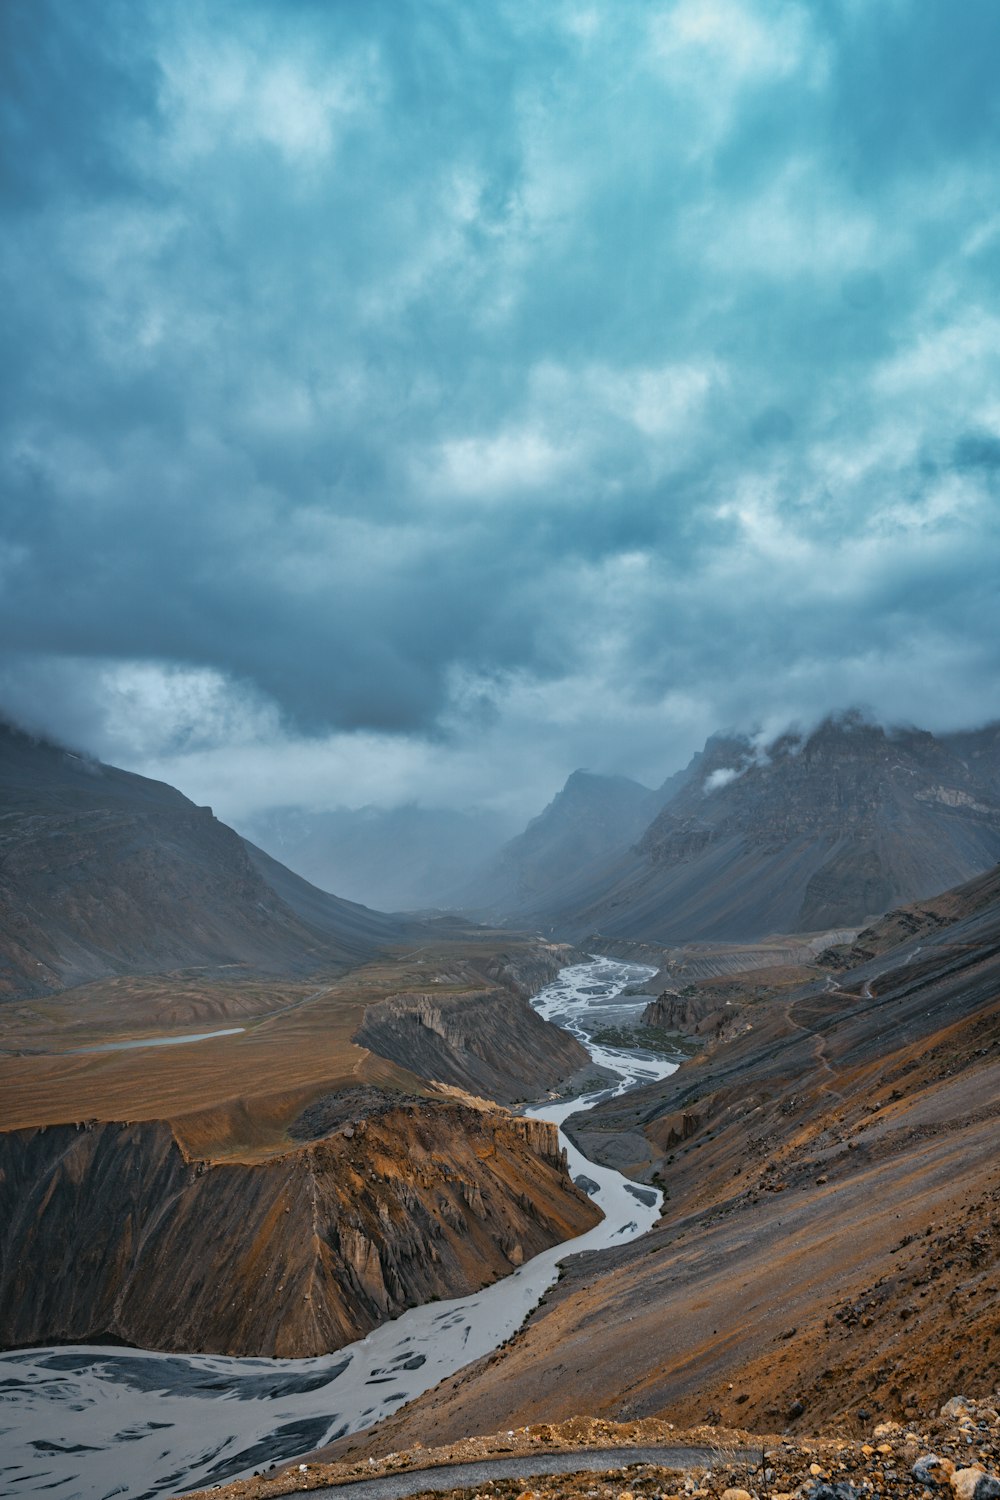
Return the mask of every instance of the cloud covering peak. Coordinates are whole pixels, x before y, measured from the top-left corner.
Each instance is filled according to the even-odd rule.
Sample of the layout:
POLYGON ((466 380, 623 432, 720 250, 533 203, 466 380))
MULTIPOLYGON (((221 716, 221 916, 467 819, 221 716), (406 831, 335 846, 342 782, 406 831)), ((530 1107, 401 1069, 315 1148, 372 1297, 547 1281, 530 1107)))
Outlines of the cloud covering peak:
POLYGON ((213 775, 252 803, 294 772, 314 798, 369 801, 379 775, 407 796, 536 797, 581 762, 657 781, 719 722, 766 723, 863 699, 883 715, 945 726, 995 715, 1000 437, 1000 121, 994 75, 1000 16, 990 0, 954 7, 785 0, 617 0, 471 7, 449 0, 356 5, 270 0, 201 4, 7 0, 0 12, 0 166, 3 190, 0 621, 6 651, 0 693, 20 717, 211 793, 213 775))

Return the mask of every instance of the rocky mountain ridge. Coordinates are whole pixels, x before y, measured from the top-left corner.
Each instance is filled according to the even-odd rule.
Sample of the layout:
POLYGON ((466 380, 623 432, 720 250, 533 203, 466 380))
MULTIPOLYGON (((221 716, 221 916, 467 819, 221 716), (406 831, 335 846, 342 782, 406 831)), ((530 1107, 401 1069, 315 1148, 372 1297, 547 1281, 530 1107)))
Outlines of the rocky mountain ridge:
POLYGON ((444 1443, 541 1420, 557 1422, 581 1412, 620 1420, 665 1414, 680 1425, 707 1420, 764 1431, 853 1431, 862 1411, 903 1421, 939 1407, 959 1384, 989 1389, 1000 1380, 1000 1192, 996 1148, 1000 1101, 1000 871, 995 868, 947 896, 952 920, 933 929, 913 913, 920 930, 863 963, 747 1000, 720 1041, 710 1040, 669 1079, 602 1104, 566 1127, 587 1155, 659 1184, 668 1193, 663 1219, 647 1236, 596 1261, 571 1261, 557 1288, 513 1342, 366 1434, 345 1440, 330 1456, 358 1458, 410 1448, 416 1438, 444 1443))
POLYGON ((582 770, 573 771, 558 794, 521 834, 507 842, 489 865, 463 887, 454 889, 453 899, 464 908, 492 915, 531 907, 534 901, 565 878, 566 872, 587 869, 628 848, 640 836, 660 805, 660 794, 628 778, 598 775, 582 770))
POLYGON ((951 741, 914 729, 887 730, 854 713, 826 720, 808 735, 786 733, 765 748, 743 736, 715 736, 689 767, 679 786, 632 847, 599 866, 565 872, 562 880, 516 910, 516 921, 531 921, 576 942, 588 934, 669 944, 712 939, 746 943, 775 933, 807 933, 860 925, 893 906, 926 897, 988 868, 1000 855, 1000 795, 996 790, 998 737, 990 732, 951 741))

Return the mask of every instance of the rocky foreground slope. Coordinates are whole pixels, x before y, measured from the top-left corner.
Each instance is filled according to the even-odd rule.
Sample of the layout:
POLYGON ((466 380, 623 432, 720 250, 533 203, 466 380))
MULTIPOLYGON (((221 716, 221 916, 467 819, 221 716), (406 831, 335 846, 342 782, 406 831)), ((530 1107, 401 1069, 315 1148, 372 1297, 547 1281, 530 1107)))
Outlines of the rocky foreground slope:
POLYGON ((582 1413, 624 1419, 660 1414, 685 1425, 706 1419, 760 1431, 851 1430, 862 1414, 912 1421, 966 1386, 989 1391, 1000 1379, 1000 874, 995 871, 948 897, 952 919, 942 926, 914 911, 915 934, 851 968, 828 968, 812 983, 745 1004, 728 1033, 664 1082, 602 1105, 580 1120, 577 1138, 585 1153, 662 1184, 668 1196, 662 1223, 643 1238, 601 1257, 572 1260, 552 1294, 512 1343, 369 1432, 343 1441, 334 1457, 372 1456, 543 1421, 561 1421, 582 1413))
POLYGON ((194 1500, 262 1500, 303 1491, 359 1494, 370 1500, 434 1493, 455 1500, 639 1500, 856 1500, 876 1496, 925 1500, 933 1493, 943 1500, 998 1500, 1000 1493, 1000 1418, 997 1399, 955 1396, 937 1411, 915 1414, 908 1422, 873 1422, 869 1413, 858 1421, 859 1435, 803 1438, 704 1424, 686 1429, 660 1417, 621 1423, 583 1417, 559 1423, 539 1422, 438 1447, 420 1447, 361 1462, 325 1463, 314 1458, 190 1496, 194 1500))

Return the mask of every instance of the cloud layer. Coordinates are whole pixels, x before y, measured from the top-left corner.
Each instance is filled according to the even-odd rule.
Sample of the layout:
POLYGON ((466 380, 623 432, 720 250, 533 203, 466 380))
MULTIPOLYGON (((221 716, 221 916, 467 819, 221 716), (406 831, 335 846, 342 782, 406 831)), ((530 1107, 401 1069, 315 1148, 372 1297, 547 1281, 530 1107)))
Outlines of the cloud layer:
POLYGON ((536 801, 578 763, 660 779, 713 727, 807 716, 854 700, 934 727, 996 716, 1000 441, 1000 116, 994 76, 1000 17, 992 0, 945 6, 749 0, 330 4, 299 0, 175 4, 9 0, 0 10, 0 167, 3 171, 0 624, 6 653, 0 696, 15 714, 238 810, 264 799, 536 801))

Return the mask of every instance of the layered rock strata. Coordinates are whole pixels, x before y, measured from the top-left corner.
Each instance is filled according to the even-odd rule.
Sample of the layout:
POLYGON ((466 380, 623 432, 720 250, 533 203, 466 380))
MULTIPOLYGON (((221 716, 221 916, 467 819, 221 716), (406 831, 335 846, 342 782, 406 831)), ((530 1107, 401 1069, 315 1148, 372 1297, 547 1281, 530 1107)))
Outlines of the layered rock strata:
MULTIPOLYGON (((600 1215, 569 1179, 555 1126, 450 1102, 374 1099, 369 1089, 365 1107, 321 1137, 259 1162, 210 1163, 189 1158, 169 1123, 112 1123, 13 1131, 0 1139, 0 1341, 8 1346, 115 1338, 148 1348, 248 1355, 307 1356, 342 1347, 415 1303, 473 1292, 547 1247, 585 1231, 600 1215)), ((299 1134, 316 1128, 304 1119, 299 1134)))
POLYGON ((875 1415, 910 1420, 944 1402, 955 1388, 991 1390, 1000 1380, 1000 1166, 1000 869, 930 904, 942 927, 920 907, 863 936, 863 950, 880 950, 898 928, 916 933, 856 967, 744 1005, 738 1025, 667 1079, 597 1106, 565 1127, 587 1156, 657 1181, 667 1195, 663 1219, 648 1235, 599 1256, 571 1259, 560 1282, 514 1340, 371 1431, 343 1441, 340 1456, 404 1451, 417 1440, 436 1443, 584 1412, 618 1417, 666 1414, 678 1424, 706 1418, 771 1430, 814 1431, 834 1421, 850 1432, 875 1415))
MULTIPOLYGON (((542 1020, 521 995, 506 987, 457 993, 407 992, 369 1006, 354 1041, 430 1080, 507 1103, 537 1096, 589 1063, 589 1054, 573 1036, 542 1020)), ((521 986, 528 988, 528 977, 522 976, 521 986)))

